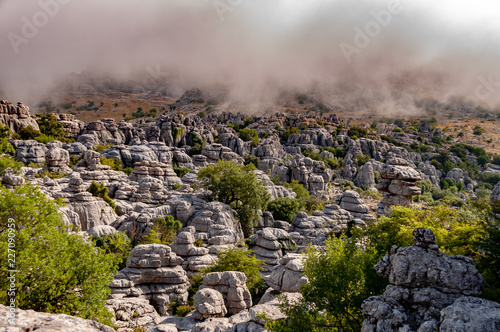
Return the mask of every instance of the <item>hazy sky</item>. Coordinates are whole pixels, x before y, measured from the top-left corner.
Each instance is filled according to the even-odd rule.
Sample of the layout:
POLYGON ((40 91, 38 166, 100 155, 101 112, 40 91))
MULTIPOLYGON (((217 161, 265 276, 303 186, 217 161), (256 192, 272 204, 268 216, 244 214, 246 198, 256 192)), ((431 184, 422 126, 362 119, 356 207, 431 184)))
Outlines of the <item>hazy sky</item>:
POLYGON ((500 3, 493 0, 458 1, 444 0, 420 0, 382 1, 352 0, 336 1, 316 0, 71 0, 0 0, 0 86, 5 98, 12 100, 27 100, 34 93, 46 91, 60 74, 90 69, 124 77, 133 71, 148 68, 174 68, 188 80, 200 84, 231 81, 241 92, 263 90, 267 82, 300 86, 315 81, 342 81, 349 80, 376 85, 391 75, 407 71, 444 73, 447 78, 449 94, 458 93, 468 96, 479 94, 482 101, 496 99, 498 86, 476 89, 482 78, 491 82, 500 81, 499 59, 500 51, 500 3), (378 24, 375 15, 384 18, 378 24), (390 17, 380 14, 390 12, 390 17), (392 14, 390 8, 398 8, 392 14))

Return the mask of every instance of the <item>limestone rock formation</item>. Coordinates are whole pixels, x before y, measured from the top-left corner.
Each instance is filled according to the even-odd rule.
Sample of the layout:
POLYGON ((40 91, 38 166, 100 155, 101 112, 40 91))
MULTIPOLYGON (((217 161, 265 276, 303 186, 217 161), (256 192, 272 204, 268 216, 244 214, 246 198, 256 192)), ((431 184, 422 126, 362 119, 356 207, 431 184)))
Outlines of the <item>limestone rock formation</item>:
POLYGON ((392 247, 391 255, 387 255, 374 266, 378 274, 389 279, 390 284, 383 295, 368 298, 362 305, 364 318, 362 332, 420 331, 433 331, 437 330, 442 319, 441 312, 448 313, 448 317, 452 316, 453 309, 448 309, 455 301, 463 296, 470 299, 470 296, 480 296, 485 281, 475 267, 471 259, 460 255, 454 256, 446 255, 440 252, 435 244, 434 235, 431 230, 420 228, 413 231, 415 246, 402 248, 392 247))
POLYGON ((58 141, 52 141, 45 146, 48 150, 45 155, 46 167, 49 171, 53 172, 57 172, 68 173, 72 170, 68 167, 70 159, 69 158, 69 152, 62 148, 62 143, 58 141))
POLYGON ((187 291, 189 284, 186 273, 181 266, 183 259, 172 252, 169 246, 156 244, 149 244, 147 245, 138 245, 131 252, 131 256, 127 261, 126 268, 122 269, 115 277, 114 281, 110 284, 111 292, 110 299, 118 299, 131 297, 135 297, 147 299, 156 308, 160 314, 165 314, 165 306, 172 302, 183 303, 187 301, 187 291))
POLYGON ((384 197, 379 205, 378 214, 386 214, 385 210, 391 206, 403 206, 410 207, 412 204, 412 197, 421 194, 420 188, 416 185, 416 181, 421 180, 421 177, 418 171, 409 166, 409 162, 400 158, 390 158, 382 169, 380 174, 381 178, 381 182, 377 186, 378 190, 384 193, 384 197))
POLYGON ((94 321, 88 320, 63 314, 53 314, 41 312, 37 312, 32 310, 24 310, 17 308, 15 310, 15 324, 9 324, 9 307, 0 304, 0 331, 5 332, 47 331, 56 332, 70 331, 75 332, 112 332, 116 331, 112 328, 94 321))
POLYGON ((22 162, 26 164, 32 163, 39 164, 43 164, 45 161, 45 156, 48 150, 43 143, 40 143, 34 140, 30 140, 24 141, 17 140, 12 142, 15 149, 15 159, 22 162))
POLYGON ((266 282, 272 288, 277 291, 284 292, 299 292, 301 286, 308 281, 307 277, 303 275, 304 269, 303 254, 296 254, 288 253, 287 255, 281 258, 278 265, 273 268, 269 277, 266 282))
POLYGON ((35 119, 30 116, 29 107, 25 106, 22 102, 17 103, 17 106, 8 101, 4 100, 0 100, 0 124, 4 126, 8 126, 13 132, 17 132, 26 127, 31 126, 34 130, 39 130, 39 126, 35 119))
POLYGON ((299 212, 292 220, 292 226, 290 229, 290 235, 299 247, 304 247, 311 243, 317 245, 322 245, 322 244, 329 234, 338 232, 347 227, 349 221, 353 220, 353 216, 349 211, 342 209, 339 205, 333 204, 328 204, 323 211, 314 211, 311 216, 304 212, 299 212))
POLYGON ((500 304, 498 303, 475 297, 461 297, 451 305, 441 310, 441 319, 439 329, 440 332, 453 332, 457 331, 478 332, 494 332, 500 330, 500 304))
POLYGON ((223 317, 227 314, 227 310, 224 303, 224 299, 221 293, 217 290, 208 288, 204 288, 199 290, 194 296, 194 305, 196 309, 195 318, 199 320, 203 320, 208 318, 212 318, 223 317))
POLYGON ((255 257, 266 262, 266 265, 262 267, 264 272, 269 272, 274 265, 278 264, 281 257, 283 257, 283 252, 287 250, 294 250, 296 246, 289 233, 282 229, 269 227, 257 231, 255 235, 250 236, 250 243, 254 246, 253 249, 255 253, 255 257))
POLYGON ((149 302, 147 299, 139 298, 122 298, 120 299, 108 299, 106 302, 106 307, 113 312, 114 316, 112 320, 113 324, 117 329, 117 332, 127 332, 137 326, 144 326, 148 324, 155 325, 161 321, 160 317, 153 306, 149 302))
POLYGON ((341 208, 347 210, 352 215, 354 219, 360 219, 364 221, 376 219, 369 213, 369 209, 359 194, 355 191, 351 190, 347 190, 340 196, 335 198, 341 208))
POLYGON ((203 283, 198 290, 201 291, 207 288, 213 289, 221 293, 223 297, 225 306, 229 314, 236 314, 252 306, 252 299, 249 291, 246 285, 247 277, 243 272, 229 271, 224 272, 216 272, 208 273, 204 276, 203 283))

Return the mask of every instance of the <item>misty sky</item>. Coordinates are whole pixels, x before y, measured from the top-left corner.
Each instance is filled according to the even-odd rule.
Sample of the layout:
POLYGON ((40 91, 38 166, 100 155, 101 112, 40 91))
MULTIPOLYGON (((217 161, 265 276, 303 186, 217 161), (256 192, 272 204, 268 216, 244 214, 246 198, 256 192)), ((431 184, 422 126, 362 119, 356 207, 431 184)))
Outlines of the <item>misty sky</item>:
POLYGON ((442 72, 449 76, 450 92, 473 96, 479 76, 500 82, 499 58, 500 52, 500 4, 493 0, 458 1, 444 0, 401 0, 398 13, 392 14, 386 26, 381 26, 363 47, 356 47, 356 28, 363 30, 374 20, 373 12, 387 11, 393 1, 261 0, 63 0, 0 0, 0 88, 4 95, 0 97, 12 100, 27 100, 32 95, 49 90, 60 75, 87 69, 125 78, 133 72, 149 67, 174 69, 194 85, 229 81, 242 91, 259 90, 268 82, 300 86, 315 81, 340 81, 352 79, 367 84, 376 84, 391 74, 405 71, 442 72), (349 45, 357 49, 347 56, 341 45, 349 45), (35 30, 25 26, 35 24, 35 30))

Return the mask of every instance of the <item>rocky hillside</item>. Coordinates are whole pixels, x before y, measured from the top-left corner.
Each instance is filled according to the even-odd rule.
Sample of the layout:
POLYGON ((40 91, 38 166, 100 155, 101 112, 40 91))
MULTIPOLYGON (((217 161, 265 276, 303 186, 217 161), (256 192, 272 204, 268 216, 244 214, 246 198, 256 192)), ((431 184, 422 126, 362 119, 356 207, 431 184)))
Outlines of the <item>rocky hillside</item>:
MULTIPOLYGON (((85 123, 70 114, 31 115, 27 106, 0 100, 0 124, 4 126, 1 148, 3 160, 16 160, 18 167, 1 169, 3 187, 12 188, 30 182, 50 198, 62 200, 66 206, 59 208, 67 228, 95 239, 122 232, 138 243, 150 234, 158 219, 169 215, 182 224, 170 244, 141 244, 134 247, 122 269, 115 275, 107 305, 114 315, 113 322, 118 331, 129 332, 140 326, 150 331, 265 331, 262 312, 276 321, 285 318, 273 293, 282 292, 291 299, 298 299, 300 286, 308 282, 301 253, 310 244, 321 246, 330 235, 354 228, 363 229, 396 206, 429 208, 442 203, 458 208, 470 201, 490 196, 497 201, 500 176, 500 156, 488 154, 479 144, 465 144, 458 140, 460 134, 441 129, 435 119, 374 121, 351 124, 331 112, 312 111, 295 114, 277 113, 255 116, 225 112, 209 112, 183 106, 196 104, 196 95, 184 94, 171 109, 117 122, 108 118, 85 123), (209 199, 197 174, 200 170, 222 160, 256 167, 251 171, 268 191, 271 202, 286 199, 304 204, 287 219, 275 209, 262 210, 247 239, 234 207, 219 201, 209 199), (268 289, 258 303, 252 303, 245 273, 233 271, 206 273, 194 298, 194 310, 184 318, 168 316, 171 303, 186 304, 190 296, 188 291, 197 273, 217 261, 216 254, 241 245, 245 241, 253 248, 255 257, 262 260, 262 273, 268 289)), ((390 279, 385 295, 365 301, 363 331, 453 331, 455 327, 466 326, 468 331, 495 331, 490 328, 478 329, 479 324, 498 324, 499 306, 474 297, 481 294, 483 280, 470 260, 459 257, 447 258, 435 248, 432 233, 415 234, 416 246, 398 249, 375 266, 379 274, 390 279), (455 316, 474 307, 478 322, 463 322, 455 316), (441 272, 434 274, 420 275, 428 266, 441 272)), ((81 324, 81 331, 97 330, 95 323, 74 322, 64 317, 60 324, 81 324)))

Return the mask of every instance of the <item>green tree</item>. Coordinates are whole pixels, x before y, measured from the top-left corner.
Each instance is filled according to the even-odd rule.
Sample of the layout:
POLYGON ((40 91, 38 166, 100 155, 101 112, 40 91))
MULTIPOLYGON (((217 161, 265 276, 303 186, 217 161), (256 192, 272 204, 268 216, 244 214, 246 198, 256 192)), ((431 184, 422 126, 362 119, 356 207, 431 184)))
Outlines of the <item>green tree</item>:
POLYGON ((17 161, 13 158, 9 156, 4 156, 6 157, 0 157, 0 177, 4 174, 6 170, 10 169, 13 173, 18 174, 19 174, 21 169, 24 165, 23 163, 17 161))
POLYGON ((94 196, 102 198, 104 201, 114 209, 116 208, 116 204, 113 201, 108 195, 108 188, 102 183, 98 183, 94 181, 92 181, 92 182, 88 189, 86 190, 89 192, 94 196))
POLYGON ((274 219, 279 220, 288 221, 286 222, 291 222, 293 217, 304 207, 300 200, 287 197, 285 198, 278 198, 270 202, 267 207, 267 210, 273 214, 274 219))
POLYGON ((170 215, 167 215, 163 218, 157 218, 154 222, 148 234, 141 243, 144 244, 148 244, 152 243, 163 244, 171 244, 175 238, 178 230, 183 227, 180 221, 174 219, 174 217, 170 215))
POLYGON ((356 239, 349 239, 344 236, 339 238, 331 237, 325 241, 325 246, 318 250, 312 246, 308 246, 305 256, 305 269, 304 273, 310 281, 301 287, 302 300, 295 303, 290 303, 281 298, 281 308, 289 318, 286 320, 269 323, 265 326, 271 331, 282 331, 286 332, 299 331, 360 331, 363 318, 362 314, 361 303, 370 296, 381 293, 386 284, 384 280, 376 274, 372 267, 377 262, 378 257, 372 249, 368 246, 363 250, 357 243, 356 239))
MULTIPOLYGON (((116 271, 115 258, 110 255, 105 255, 103 251, 77 234, 68 234, 58 210, 62 202, 49 200, 35 187, 28 184, 16 188, 12 191, 1 186, 0 191, 0 286, 2 291, 10 288, 7 278, 9 266, 7 261, 8 253, 9 223, 15 230, 15 249, 16 259, 15 263, 17 292, 16 299, 19 308, 55 313, 63 313, 100 321, 106 323, 111 323, 111 315, 104 305, 110 291, 108 285, 113 279, 113 275, 116 271)), ((5 304, 8 300, 7 292, 3 291, 0 294, 0 301, 5 304)))
POLYGON ((193 286, 195 287, 190 291, 195 293, 195 292, 202 282, 204 274, 213 272, 236 271, 243 272, 247 277, 246 285, 254 299, 264 290, 264 281, 260 273, 264 262, 258 259, 254 256, 252 251, 245 248, 234 248, 217 253, 217 261, 209 267, 202 270, 194 279, 193 286))
POLYGON ((240 165, 233 161, 228 161, 220 160, 217 164, 213 164, 201 169, 198 173, 198 177, 201 181, 205 189, 209 191, 208 195, 208 199, 213 200, 217 200, 228 205, 235 210, 242 226, 245 236, 249 235, 259 217, 258 210, 264 208, 268 203, 270 196, 267 190, 252 171, 254 165, 240 165))

